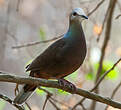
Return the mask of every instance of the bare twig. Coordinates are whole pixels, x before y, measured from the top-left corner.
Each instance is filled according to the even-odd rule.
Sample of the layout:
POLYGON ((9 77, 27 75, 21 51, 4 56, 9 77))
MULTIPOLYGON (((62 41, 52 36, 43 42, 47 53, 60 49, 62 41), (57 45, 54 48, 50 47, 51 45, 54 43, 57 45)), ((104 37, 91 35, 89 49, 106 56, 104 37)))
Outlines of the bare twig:
POLYGON ((44 89, 40 87, 37 88, 41 90, 42 90, 48 94, 50 96, 49 99, 50 101, 50 99, 54 101, 53 104, 54 102, 65 106, 69 108, 70 110, 71 108, 71 107, 65 103, 58 100, 52 97, 53 95, 53 94, 45 89, 44 89))
POLYGON ((59 104, 64 105, 64 106, 70 108, 68 109, 72 109, 73 108, 69 105, 56 99, 52 97, 50 97, 50 99, 59 104))
POLYGON ((54 99, 51 97, 53 94, 45 89, 44 89, 40 87, 37 88, 41 90, 42 90, 47 93, 46 99, 44 104, 42 110, 44 110, 48 99, 50 103, 58 110, 60 110, 56 105, 55 103, 50 100, 50 99, 54 99))
POLYGON ((82 103, 81 102, 81 106, 83 110, 87 110, 82 103))
POLYGON ((26 101, 25 103, 26 105, 29 109, 30 110, 32 110, 30 106, 26 101))
POLYGON ((121 82, 120 82, 113 91, 112 96, 111 94, 111 99, 113 99, 116 93, 120 87, 121 86, 121 82))
POLYGON ((39 44, 44 43, 46 43, 51 42, 60 38, 65 34, 61 34, 63 35, 60 35, 51 39, 47 40, 34 42, 21 45, 11 47, 13 48, 11 49, 17 49, 25 47, 27 47, 39 44))
POLYGON ((92 11, 88 13, 88 17, 89 16, 95 12, 103 3, 105 0, 101 0, 92 11))
POLYGON ((17 91, 19 94, 19 88, 18 87, 19 85, 17 83, 14 91, 15 92, 15 96, 17 95, 17 91))
POLYGON ((30 84, 40 86, 40 85, 43 86, 48 87, 61 89, 68 92, 72 94, 76 94, 87 98, 90 99, 106 104, 110 105, 116 108, 120 108, 121 110, 121 103, 114 101, 109 98, 106 98, 94 93, 88 92, 90 91, 83 90, 79 88, 77 88, 75 92, 73 91, 72 90, 70 87, 64 87, 59 85, 58 82, 59 81, 54 81, 43 79, 31 77, 21 77, 14 75, 6 74, 5 72, 1 72, 0 77, 0 81, 5 82, 9 82, 21 84, 30 84))
POLYGON ((46 93, 51 97, 53 94, 45 89, 40 87, 37 88, 41 90, 42 90, 46 93))
POLYGON ((50 98, 49 101, 56 109, 57 110, 61 110, 50 98))
POLYGON ((119 19, 121 16, 121 14, 120 14, 116 16, 115 19, 119 19))
POLYGON ((25 110, 23 106, 21 106, 14 104, 12 100, 6 96, 1 94, 0 93, 0 98, 8 102, 19 110, 25 110))
POLYGON ((50 95, 47 94, 46 97, 46 99, 43 106, 42 110, 45 110, 45 107, 49 98, 50 98, 50 95))

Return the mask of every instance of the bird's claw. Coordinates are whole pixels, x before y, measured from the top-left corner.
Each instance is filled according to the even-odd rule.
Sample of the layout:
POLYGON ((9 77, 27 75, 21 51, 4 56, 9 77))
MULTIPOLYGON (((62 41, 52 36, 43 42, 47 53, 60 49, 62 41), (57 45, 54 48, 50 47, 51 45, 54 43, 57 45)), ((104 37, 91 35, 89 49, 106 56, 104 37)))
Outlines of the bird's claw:
POLYGON ((58 82, 60 86, 68 87, 72 89, 72 91, 76 91, 76 86, 70 82, 64 79, 58 79, 58 82))

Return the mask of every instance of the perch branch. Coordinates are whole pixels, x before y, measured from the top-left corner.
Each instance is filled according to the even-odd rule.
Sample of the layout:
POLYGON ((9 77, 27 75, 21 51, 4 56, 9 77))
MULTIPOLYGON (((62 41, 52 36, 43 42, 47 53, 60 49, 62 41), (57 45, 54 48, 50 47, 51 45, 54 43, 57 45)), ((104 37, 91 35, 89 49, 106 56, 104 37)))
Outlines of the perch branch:
POLYGON ((30 84, 40 86, 40 85, 42 86, 54 88, 61 89, 72 94, 76 94, 87 98, 90 99, 106 104, 107 104, 116 108, 120 108, 121 110, 121 103, 114 101, 109 98, 104 97, 94 93, 92 93, 88 91, 78 88, 77 89, 74 93, 71 88, 67 87, 60 86, 58 83, 58 81, 54 81, 37 78, 31 77, 25 77, 13 75, 8 74, 4 72, 1 72, 0 75, 0 81, 3 82, 8 82, 22 84, 30 84))

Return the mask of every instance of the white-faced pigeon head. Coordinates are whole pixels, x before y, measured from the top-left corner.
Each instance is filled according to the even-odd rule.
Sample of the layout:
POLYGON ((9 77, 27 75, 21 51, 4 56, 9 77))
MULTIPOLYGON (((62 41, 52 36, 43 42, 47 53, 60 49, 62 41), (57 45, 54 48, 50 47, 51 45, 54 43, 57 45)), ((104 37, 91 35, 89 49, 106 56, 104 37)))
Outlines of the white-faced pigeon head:
POLYGON ((82 8, 75 8, 70 15, 70 21, 76 21, 80 22, 84 20, 84 19, 88 19, 88 18, 82 8))

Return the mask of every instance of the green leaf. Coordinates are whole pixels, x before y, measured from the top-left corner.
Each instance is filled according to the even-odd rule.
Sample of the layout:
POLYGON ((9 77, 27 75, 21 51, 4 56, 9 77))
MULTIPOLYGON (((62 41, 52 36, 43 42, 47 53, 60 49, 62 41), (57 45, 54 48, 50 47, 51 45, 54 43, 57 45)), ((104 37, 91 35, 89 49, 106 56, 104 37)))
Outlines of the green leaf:
POLYGON ((4 100, 0 99, 0 110, 3 110, 6 104, 6 102, 4 100))

